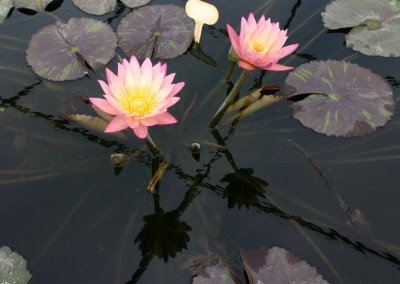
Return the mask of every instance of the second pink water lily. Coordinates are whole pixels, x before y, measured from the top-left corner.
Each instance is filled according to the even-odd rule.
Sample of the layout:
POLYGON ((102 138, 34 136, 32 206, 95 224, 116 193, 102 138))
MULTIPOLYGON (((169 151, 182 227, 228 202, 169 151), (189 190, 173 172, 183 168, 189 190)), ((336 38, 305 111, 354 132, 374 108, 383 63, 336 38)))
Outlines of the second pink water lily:
POLYGON ((265 20, 263 15, 257 23, 252 12, 250 14, 247 20, 242 16, 240 34, 238 35, 232 27, 227 23, 227 27, 232 46, 238 57, 239 57, 238 64, 243 68, 250 71, 258 68, 273 71, 281 71, 290 70, 294 68, 289 66, 282 65, 277 63, 282 58, 292 53, 298 47, 298 43, 286 46, 283 46, 287 39, 287 30, 281 30, 279 27, 279 23, 274 23, 269 19, 265 20))
POLYGON ((103 111, 114 116, 105 130, 105 132, 116 132, 130 127, 138 137, 142 139, 146 138, 148 134, 148 127, 159 124, 163 125, 175 123, 178 121, 166 110, 181 99, 175 95, 184 87, 184 82, 173 84, 174 73, 166 75, 167 65, 159 63, 153 66, 149 58, 146 58, 141 66, 135 56, 132 56, 129 62, 125 58, 123 62, 118 64, 118 73, 116 76, 113 72, 106 68, 106 72, 108 84, 100 79, 99 82, 104 92, 104 99, 100 98, 90 98, 91 103, 103 111))

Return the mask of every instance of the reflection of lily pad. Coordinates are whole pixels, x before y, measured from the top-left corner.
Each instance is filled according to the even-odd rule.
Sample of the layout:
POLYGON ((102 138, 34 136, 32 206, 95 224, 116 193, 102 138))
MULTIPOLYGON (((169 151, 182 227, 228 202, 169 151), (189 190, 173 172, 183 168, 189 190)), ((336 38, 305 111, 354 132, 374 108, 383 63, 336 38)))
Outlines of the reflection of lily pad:
POLYGON ((13 0, 14 6, 17 8, 24 8, 40 12, 44 11, 44 10, 48 4, 52 2, 54 0, 13 0))
POLYGON ((134 8, 142 6, 147 4, 151 1, 149 0, 121 0, 121 2, 122 2, 127 6, 131 8, 134 8))
POLYGON ((164 59, 177 57, 187 50, 192 40, 194 31, 194 25, 193 20, 189 18, 183 8, 169 4, 163 5, 150 5, 139 8, 123 18, 117 29, 117 33, 119 40, 119 44, 126 54, 135 56, 142 59, 146 57, 160 58, 164 59))
POLYGON ((58 21, 54 25, 50 25, 43 28, 31 38, 27 54, 27 61, 32 67, 35 73, 47 79, 56 81, 71 80, 83 77, 87 71, 85 64, 89 65, 93 70, 104 66, 110 60, 114 57, 117 43, 117 39, 110 26, 104 23, 93 19, 83 18, 71 18, 67 24, 58 21))
POLYGON ((0 0, 0 23, 4 22, 4 21, 13 5, 11 0, 0 0))
POLYGON ((115 10, 116 4, 116 0, 73 0, 73 3, 82 10, 87 13, 97 15, 101 15, 115 10))
POLYGON ((358 0, 336 0, 327 6, 325 12, 322 13, 324 23, 327 28, 332 29, 349 28, 354 27, 346 37, 346 45, 367 55, 377 55, 389 57, 400 56, 400 1, 392 0, 363 0, 362 3, 358 0))
POLYGON ((293 116, 300 121, 304 126, 309 127, 320 133, 337 136, 361 136, 374 131, 376 127, 384 125, 393 115, 394 105, 393 89, 383 78, 360 66, 342 61, 316 61, 301 65, 294 71, 289 74, 285 82, 289 89, 294 88, 300 93, 307 93, 320 92, 327 95, 311 95, 304 99, 293 104, 293 116))
POLYGON ((321 275, 318 274, 316 269, 312 267, 306 262, 298 258, 288 251, 282 248, 276 247, 269 248, 265 247, 257 250, 241 252, 241 257, 248 276, 250 284, 265 283, 293 283, 316 284, 327 284, 328 282, 323 279, 321 275))
POLYGON ((28 271, 26 267, 26 260, 21 256, 15 252, 11 251, 9 247, 4 246, 0 248, 0 277, 1 283, 6 283, 23 284, 28 283, 32 275, 28 271))

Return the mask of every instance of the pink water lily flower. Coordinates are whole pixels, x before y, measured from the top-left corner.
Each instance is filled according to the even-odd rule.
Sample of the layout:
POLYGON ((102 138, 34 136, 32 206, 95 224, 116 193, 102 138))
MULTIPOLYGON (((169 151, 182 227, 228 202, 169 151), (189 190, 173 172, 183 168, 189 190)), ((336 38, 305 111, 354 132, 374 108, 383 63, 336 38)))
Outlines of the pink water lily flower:
POLYGON ((239 57, 238 64, 243 68, 250 71, 258 68, 273 71, 281 71, 294 69, 294 67, 286 66, 276 63, 282 58, 292 53, 298 46, 298 44, 294 44, 283 47, 283 46, 287 39, 287 30, 280 30, 279 23, 272 23, 270 19, 266 20, 263 15, 257 23, 252 12, 250 14, 247 21, 243 16, 241 20, 241 24, 240 35, 238 35, 232 27, 227 23, 227 27, 232 46, 238 57, 239 57))
POLYGON ((132 128, 135 134, 141 139, 146 138, 149 126, 171 124, 178 122, 167 110, 181 98, 175 96, 184 86, 184 82, 172 83, 175 73, 166 75, 167 65, 159 63, 153 66, 149 58, 146 58, 141 66, 135 56, 131 56, 129 63, 125 58, 118 66, 118 76, 106 67, 106 72, 108 84, 101 80, 99 82, 104 92, 105 99, 99 98, 89 98, 91 103, 103 111, 107 113, 115 116, 106 127, 105 132, 116 132, 128 128, 132 128))

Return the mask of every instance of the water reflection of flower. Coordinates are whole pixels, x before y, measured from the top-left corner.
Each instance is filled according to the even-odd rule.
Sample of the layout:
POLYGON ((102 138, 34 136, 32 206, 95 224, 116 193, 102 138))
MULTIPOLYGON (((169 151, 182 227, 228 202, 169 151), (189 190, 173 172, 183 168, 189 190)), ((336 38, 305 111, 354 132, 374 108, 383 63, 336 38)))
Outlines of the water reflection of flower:
POLYGON ((259 198, 266 198, 265 193, 264 187, 268 186, 267 182, 257 177, 253 176, 253 170, 248 168, 241 168, 234 172, 226 175, 221 179, 221 182, 228 182, 228 185, 224 189, 223 194, 223 198, 228 198, 228 208, 233 208, 237 205, 240 210, 243 204, 246 208, 256 205, 260 203, 259 198))

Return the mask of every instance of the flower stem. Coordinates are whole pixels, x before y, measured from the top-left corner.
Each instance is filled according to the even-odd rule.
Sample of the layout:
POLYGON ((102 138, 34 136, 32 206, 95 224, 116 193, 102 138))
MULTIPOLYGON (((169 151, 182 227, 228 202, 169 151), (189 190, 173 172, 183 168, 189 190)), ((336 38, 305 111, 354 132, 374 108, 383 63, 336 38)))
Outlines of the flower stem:
POLYGON ((145 139, 146 144, 150 151, 154 157, 158 156, 160 152, 159 150, 152 139, 149 133, 148 133, 145 139))
POLYGON ((225 81, 229 81, 231 76, 233 72, 235 67, 236 67, 237 63, 232 61, 230 61, 230 64, 228 68, 227 72, 225 76, 225 81))
POLYGON ((209 125, 210 128, 215 128, 224 115, 235 98, 237 96, 240 89, 244 83, 247 78, 249 73, 247 70, 243 70, 239 78, 235 84, 231 91, 214 116, 209 125))

